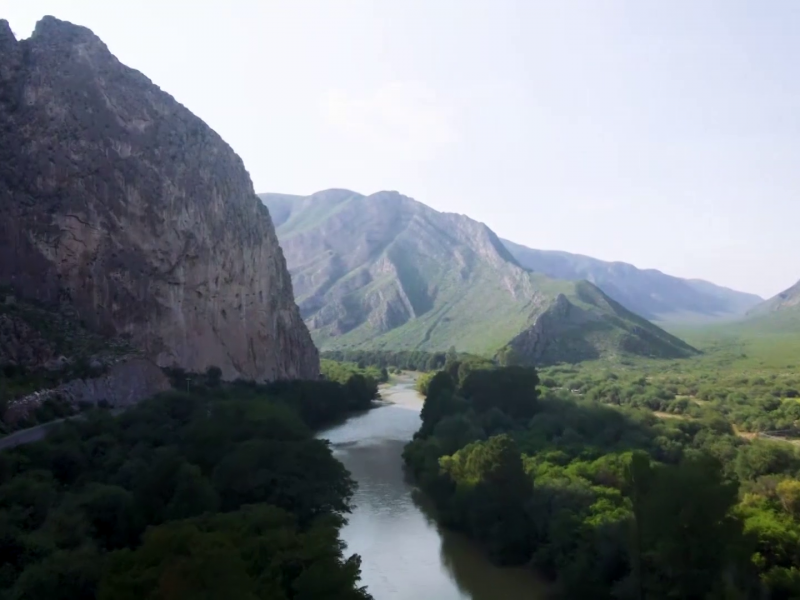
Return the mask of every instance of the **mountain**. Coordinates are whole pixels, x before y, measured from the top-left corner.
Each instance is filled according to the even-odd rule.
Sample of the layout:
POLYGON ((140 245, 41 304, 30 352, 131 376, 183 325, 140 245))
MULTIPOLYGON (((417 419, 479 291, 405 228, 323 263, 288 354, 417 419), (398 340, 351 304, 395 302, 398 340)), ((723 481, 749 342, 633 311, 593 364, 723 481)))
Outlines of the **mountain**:
POLYGON ((288 264, 301 313, 320 349, 367 348, 445 350, 453 345, 459 351, 492 354, 509 347, 522 360, 542 363, 580 360, 628 353, 664 357, 686 356, 694 352, 693 348, 627 310, 589 282, 560 281, 524 270, 489 227, 461 215, 441 213, 396 192, 382 192, 368 196, 336 188, 305 197, 271 194, 260 195, 272 214, 288 264))
POLYGON ((294 301, 290 277, 268 211, 257 198, 242 161, 224 141, 201 120, 140 73, 121 64, 90 30, 45 16, 28 40, 17 41, 5 20, 0 21, 0 284, 18 298, 47 305, 69 304, 88 330, 126 341, 157 364, 199 371, 215 364, 227 379, 317 378, 319 357, 294 301))
POLYGON ((800 333, 800 280, 795 285, 760 304, 747 313, 744 325, 751 328, 756 327, 767 332, 790 334, 800 333))
POLYGON ((611 297, 631 310, 652 321, 671 324, 706 323, 716 321, 732 320, 744 316, 747 311, 764 300, 758 296, 729 289, 701 280, 683 279, 665 274, 655 269, 639 269, 624 262, 608 262, 581 255, 557 251, 535 250, 503 239, 504 244, 520 264, 527 269, 558 279, 573 280, 587 280, 595 284, 611 297))
POLYGON ((800 280, 794 285, 770 299, 765 301, 754 308, 748 314, 748 316, 759 316, 779 312, 800 312, 800 280))

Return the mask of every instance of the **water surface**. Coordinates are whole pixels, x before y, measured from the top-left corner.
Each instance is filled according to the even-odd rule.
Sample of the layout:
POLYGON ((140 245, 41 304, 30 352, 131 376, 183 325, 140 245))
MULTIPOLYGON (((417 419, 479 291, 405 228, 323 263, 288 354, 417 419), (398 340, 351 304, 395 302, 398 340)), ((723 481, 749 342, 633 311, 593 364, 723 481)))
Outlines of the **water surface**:
POLYGON ((348 523, 342 530, 342 536, 348 547, 347 553, 356 553, 362 556, 362 581, 376 600, 539 600, 545 598, 543 584, 527 569, 502 569, 493 566, 476 546, 461 536, 442 530, 427 513, 421 498, 403 472, 402 449, 420 426, 419 412, 423 401, 414 389, 414 379, 406 376, 380 392, 386 401, 380 407, 350 418, 344 423, 319 434, 332 442, 335 455, 351 472, 359 486, 353 500, 354 507, 348 523))

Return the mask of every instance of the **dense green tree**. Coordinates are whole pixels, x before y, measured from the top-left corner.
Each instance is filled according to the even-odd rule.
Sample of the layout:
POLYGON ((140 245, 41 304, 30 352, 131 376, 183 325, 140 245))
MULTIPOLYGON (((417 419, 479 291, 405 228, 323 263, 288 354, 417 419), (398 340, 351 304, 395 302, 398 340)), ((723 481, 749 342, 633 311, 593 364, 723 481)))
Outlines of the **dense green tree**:
POLYGON ((101 556, 90 544, 73 550, 59 550, 47 556, 43 560, 29 565, 19 576, 6 597, 15 600, 94 600, 96 587, 101 575, 103 564, 101 556))
POLYGON ((450 509, 455 523, 486 544, 491 554, 501 563, 519 563, 525 560, 529 552, 527 506, 532 494, 532 482, 524 472, 519 450, 511 437, 507 435, 499 435, 482 442, 472 442, 451 456, 443 457, 440 462, 443 472, 449 476, 455 484, 455 493, 450 502, 450 509))
POLYGON ((198 466, 183 462, 175 474, 175 485, 172 497, 166 506, 164 515, 167 520, 178 520, 218 511, 220 502, 218 494, 209 481, 203 475, 198 466))
POLYGON ((643 468, 633 465, 633 505, 638 552, 641 557, 641 584, 645 598, 705 598, 722 588, 724 575, 734 568, 740 568, 747 556, 741 523, 731 512, 737 501, 737 485, 724 482, 720 465, 709 457, 701 456, 674 466, 655 466, 650 474, 643 468))
POLYGON ((423 437, 431 434, 436 426, 444 417, 457 411, 459 403, 455 395, 455 384, 451 376, 446 371, 438 371, 427 384, 427 394, 420 415, 423 423, 419 433, 423 437))
POLYGON ((134 551, 124 550, 111 555, 110 566, 100 586, 98 598, 119 600, 155 597, 167 600, 213 599, 268 600, 290 599, 365 600, 370 596, 356 586, 359 574, 359 558, 345 559, 337 535, 338 521, 329 519, 319 520, 305 530, 300 529, 290 514, 274 507, 261 505, 244 508, 240 511, 166 524, 148 531, 141 546, 134 551))
POLYGON ((776 489, 776 494, 779 499, 784 510, 794 518, 800 517, 800 481, 792 479, 786 479, 777 484, 776 489))
MULTIPOLYGON (((356 393, 345 384, 326 382, 292 382, 266 387, 244 382, 169 394, 143 402, 119 416, 89 412, 84 418, 57 425, 47 440, 0 452, 0 597, 13 599, 76 598, 321 598, 362 600, 369 597, 357 587, 359 558, 345 559, 338 534, 354 485, 346 470, 333 456, 328 443, 313 438, 311 428, 343 416, 350 410, 356 393), (226 518, 218 509, 240 517, 226 518)), ((363 379, 354 385, 364 391, 363 379)))
POLYGON ((13 525, 23 529, 32 530, 42 525, 51 509, 56 504, 58 497, 56 482, 49 471, 36 469, 19 475, 0 487, 0 509, 7 511, 8 518, 13 525))
POLYGON ((140 519, 133 494, 119 486, 95 483, 90 483, 76 495, 68 499, 66 505, 73 506, 84 514, 91 528, 92 536, 100 547, 109 550, 123 547, 135 543, 141 528, 140 519))
POLYGON ((502 411, 514 419, 528 419, 536 415, 538 395, 538 376, 534 368, 514 366, 500 369, 478 369, 470 371, 460 386, 459 393, 480 413, 496 408, 502 411))
POLYGON ((202 531, 192 522, 180 522, 159 527, 148 532, 141 547, 134 551, 124 550, 111 556, 110 566, 99 588, 98 598, 112 600, 155 598, 166 600, 192 600, 196 599, 215 600, 256 600, 255 583, 247 573, 247 564, 231 539, 216 531, 202 531))
MULTIPOLYGON (((543 393, 532 402, 520 371, 508 377, 509 368, 463 368, 461 359, 453 374, 444 369, 456 387, 447 410, 433 402, 427 411, 439 418, 431 430, 424 424, 403 455, 413 474, 435 503, 444 525, 460 529, 483 544, 498 562, 528 562, 541 573, 556 579, 565 597, 624 599, 699 598, 706 599, 798 598, 800 558, 800 519, 796 519, 800 452, 792 445, 773 441, 743 439, 732 425, 733 410, 674 396, 695 392, 703 386, 678 382, 654 385, 653 378, 629 374, 588 374, 573 366, 548 368, 543 393), (536 483, 527 497, 511 506, 491 497, 479 483, 484 454, 479 450, 492 440, 505 437, 514 440, 524 476, 536 483), (516 527, 506 529, 503 524, 522 505, 525 515, 512 520, 516 527), (682 418, 666 418, 670 411, 682 418)), ((745 408, 748 397, 710 388, 708 395, 745 408)), ((775 407, 790 419, 799 403, 786 401, 775 407)), ((513 497, 513 491, 504 490, 503 498, 513 497)))
POLYGON ((212 388, 216 388, 220 386, 222 378, 222 372, 220 368, 216 366, 211 366, 206 369, 205 375, 205 381, 206 385, 212 388))

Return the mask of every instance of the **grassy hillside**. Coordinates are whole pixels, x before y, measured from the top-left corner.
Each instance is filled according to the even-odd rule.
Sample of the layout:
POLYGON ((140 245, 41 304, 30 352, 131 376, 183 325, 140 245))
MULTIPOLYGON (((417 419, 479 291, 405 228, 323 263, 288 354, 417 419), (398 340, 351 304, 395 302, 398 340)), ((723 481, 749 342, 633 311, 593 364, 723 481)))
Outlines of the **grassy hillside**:
POLYGON ((671 326, 668 330, 704 351, 704 356, 697 369, 730 369, 749 373, 763 371, 800 371, 800 282, 798 284, 752 309, 745 318, 734 322, 697 328, 671 326))
POLYGON ((797 315, 785 314, 702 328, 674 328, 670 330, 704 352, 703 363, 707 367, 740 369, 744 371, 793 369, 800 368, 800 319, 797 315))
POLYGON ((786 326, 800 334, 800 280, 795 285, 758 305, 748 312, 747 317, 749 321, 755 322, 757 326, 766 327, 772 329, 779 329, 786 326))
POLYGON ((331 190, 308 197, 263 194, 262 198, 271 211, 292 278, 296 300, 318 346, 323 350, 369 348, 373 349, 441 351, 453 346, 459 351, 491 355, 510 345, 521 359, 545 362, 631 355, 674 357, 691 354, 694 349, 625 309, 590 283, 554 279, 522 268, 491 229, 462 215, 441 213, 392 191, 367 196, 344 190, 331 190))

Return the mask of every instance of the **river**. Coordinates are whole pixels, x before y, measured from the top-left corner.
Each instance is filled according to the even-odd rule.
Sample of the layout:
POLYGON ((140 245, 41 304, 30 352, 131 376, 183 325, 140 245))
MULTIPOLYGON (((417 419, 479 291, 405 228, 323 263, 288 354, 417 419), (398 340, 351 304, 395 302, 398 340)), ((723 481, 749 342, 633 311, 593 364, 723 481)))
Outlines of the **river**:
POLYGON ((402 449, 420 426, 419 412, 423 401, 414 389, 414 378, 402 375, 380 392, 384 400, 379 407, 352 417, 342 424, 321 432, 319 437, 330 439, 336 457, 349 469, 359 486, 353 500, 353 511, 341 534, 347 545, 347 554, 356 553, 362 556, 362 582, 376 600, 537 600, 546 598, 543 584, 529 570, 494 567, 476 546, 462 536, 441 529, 432 518, 403 470, 402 449))

